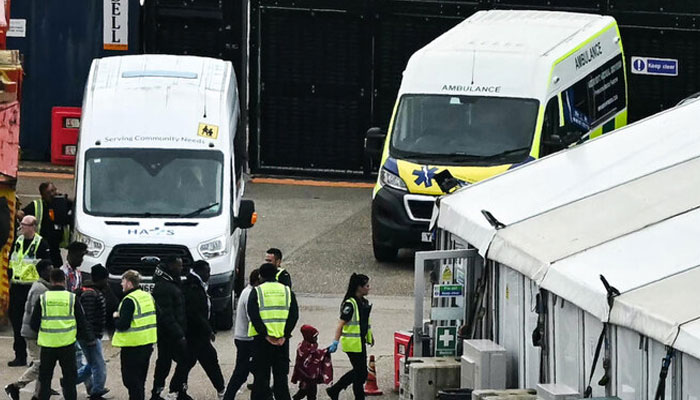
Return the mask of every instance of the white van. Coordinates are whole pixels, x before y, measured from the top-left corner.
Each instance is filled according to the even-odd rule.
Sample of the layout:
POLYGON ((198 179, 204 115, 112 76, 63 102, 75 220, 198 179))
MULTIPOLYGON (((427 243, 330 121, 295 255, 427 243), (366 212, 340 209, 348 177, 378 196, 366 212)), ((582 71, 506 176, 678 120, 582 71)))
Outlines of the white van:
POLYGON ((75 188, 75 239, 88 244, 88 251, 81 269, 86 274, 95 263, 106 266, 112 284, 118 284, 121 274, 129 269, 139 270, 145 278, 143 288, 149 291, 154 268, 142 266, 142 257, 156 256, 162 259, 171 256, 181 257, 186 268, 197 260, 206 260, 211 266, 209 289, 219 329, 229 329, 232 325, 232 291, 241 289, 244 282, 246 231, 254 222, 254 203, 243 199, 244 185, 242 174, 246 138, 239 131, 239 105, 235 74, 231 63, 210 58, 162 55, 135 55, 93 60, 85 90, 76 163, 75 188))
POLYGON ((477 12, 412 55, 404 72, 389 130, 386 134, 375 128, 368 130, 366 144, 367 155, 381 155, 379 175, 372 202, 372 234, 374 254, 379 261, 393 260, 399 248, 416 247, 432 240, 429 225, 435 199, 445 193, 439 179, 451 175, 465 186, 504 172, 514 167, 623 126, 627 123, 627 88, 622 44, 616 20, 609 16, 558 12, 498 10, 477 12))

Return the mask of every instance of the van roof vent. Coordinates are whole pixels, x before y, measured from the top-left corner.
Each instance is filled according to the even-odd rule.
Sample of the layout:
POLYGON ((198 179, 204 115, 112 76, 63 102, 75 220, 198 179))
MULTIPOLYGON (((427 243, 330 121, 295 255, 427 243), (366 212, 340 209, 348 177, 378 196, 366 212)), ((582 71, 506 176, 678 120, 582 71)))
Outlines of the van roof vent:
POLYGON ((193 72, 179 71, 157 70, 143 70, 141 71, 127 71, 122 73, 122 78, 169 78, 192 79, 198 79, 198 74, 193 72))

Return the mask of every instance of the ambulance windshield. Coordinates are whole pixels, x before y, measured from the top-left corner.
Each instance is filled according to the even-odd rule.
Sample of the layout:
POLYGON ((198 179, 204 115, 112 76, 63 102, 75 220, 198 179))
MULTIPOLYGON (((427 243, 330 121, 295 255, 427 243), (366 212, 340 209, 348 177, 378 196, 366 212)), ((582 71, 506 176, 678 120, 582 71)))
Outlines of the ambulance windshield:
POLYGON ((401 158, 412 158, 422 161, 439 162, 447 165, 468 162, 479 164, 494 165, 524 161, 530 152, 535 129, 538 110, 538 101, 533 99, 444 95, 404 95, 401 99, 392 135, 391 148, 392 157, 401 158))
POLYGON ((220 151, 209 150, 149 149, 92 149, 86 152, 86 164, 84 182, 84 211, 92 215, 122 217, 165 217, 184 218, 193 217, 204 218, 219 215, 222 209, 223 155, 220 151))

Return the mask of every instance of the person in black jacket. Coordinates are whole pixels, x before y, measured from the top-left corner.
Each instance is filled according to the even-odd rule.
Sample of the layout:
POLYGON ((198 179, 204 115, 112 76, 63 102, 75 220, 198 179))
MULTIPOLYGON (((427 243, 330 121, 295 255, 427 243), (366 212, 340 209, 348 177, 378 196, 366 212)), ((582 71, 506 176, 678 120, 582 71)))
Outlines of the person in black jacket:
POLYGON ((90 281, 82 287, 77 294, 87 320, 97 341, 95 346, 90 347, 83 341, 78 341, 88 363, 79 369, 77 383, 85 383, 90 400, 101 400, 109 390, 105 388, 106 378, 106 367, 103 355, 101 339, 104 331, 106 319, 106 312, 105 299, 101 292, 96 289, 90 281))
POLYGON ((281 250, 276 248, 271 248, 266 251, 264 259, 264 263, 269 263, 275 265, 277 269, 276 278, 277 282, 281 283, 287 286, 291 289, 292 287, 291 275, 286 269, 281 266, 283 256, 281 250))
MULTIPOLYGON (((151 400, 162 400, 161 393, 165 387, 165 381, 169 373, 173 361, 179 364, 184 359, 187 344, 185 335, 187 327, 185 301, 181 288, 181 278, 183 266, 182 258, 176 257, 169 257, 156 268, 153 279, 155 284, 152 294, 156 304, 158 333, 158 353, 154 376, 154 383, 151 400)), ((174 380, 171 380, 171 392, 179 391, 176 387, 172 386, 174 380)))
POLYGON ((186 279, 183 289, 187 313, 187 356, 185 360, 178 364, 171 383, 171 393, 173 386, 179 389, 178 398, 183 397, 187 387, 187 376, 198 360, 205 371, 217 392, 219 399, 223 398, 225 389, 223 376, 219 365, 217 352, 213 345, 216 337, 209 321, 211 310, 211 302, 207 290, 207 283, 210 277, 210 264, 203 260, 195 262, 186 279))
POLYGON ((115 328, 115 324, 112 315, 118 310, 119 304, 119 300, 111 288, 108 282, 108 270, 101 264, 96 264, 91 267, 91 271, 92 287, 103 295, 105 300, 105 305, 106 319, 105 330, 109 332, 113 332, 115 328))

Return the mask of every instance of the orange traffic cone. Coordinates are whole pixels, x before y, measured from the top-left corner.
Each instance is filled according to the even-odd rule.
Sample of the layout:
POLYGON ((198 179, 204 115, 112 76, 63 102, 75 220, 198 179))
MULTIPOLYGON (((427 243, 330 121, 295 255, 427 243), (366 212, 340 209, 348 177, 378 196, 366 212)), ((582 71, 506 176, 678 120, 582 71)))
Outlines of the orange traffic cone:
POLYGON ((384 394, 377 386, 377 382, 375 366, 375 359, 374 355, 370 355, 368 371, 368 376, 367 381, 364 388, 365 394, 371 396, 376 396, 384 394))

